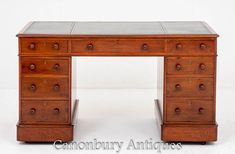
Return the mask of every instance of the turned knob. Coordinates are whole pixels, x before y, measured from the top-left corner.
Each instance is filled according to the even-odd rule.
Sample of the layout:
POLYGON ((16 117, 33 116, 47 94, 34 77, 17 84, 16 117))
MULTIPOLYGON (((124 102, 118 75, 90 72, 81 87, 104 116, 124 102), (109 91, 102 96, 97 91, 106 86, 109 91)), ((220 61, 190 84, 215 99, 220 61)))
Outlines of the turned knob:
POLYGON ((32 71, 36 69, 36 65, 34 64, 30 64, 29 67, 30 70, 32 71))
POLYGON ((36 109, 35 108, 31 108, 30 110, 30 114, 32 114, 32 115, 36 113, 36 109))
POLYGON ((198 113, 201 114, 204 112, 204 108, 200 107, 198 110, 198 113))
POLYGON ((54 108, 53 111, 54 114, 58 114, 60 112, 59 108, 54 108))
POLYGON ((54 50, 58 50, 59 48, 59 43, 54 43, 52 47, 53 47, 54 50))
POLYGON ((93 50, 94 48, 93 44, 91 43, 90 42, 87 46, 88 51, 89 50, 93 50))
POLYGON ((60 65, 59 64, 55 64, 53 67, 53 68, 55 71, 59 71, 60 69, 60 65))
POLYGON ((200 45, 200 49, 203 50, 205 50, 207 48, 206 44, 202 43, 200 45))
POLYGON ((37 88, 35 84, 31 84, 30 86, 30 90, 33 92, 34 92, 38 89, 37 88))
POLYGON ((204 63, 200 63, 199 66, 200 71, 201 70, 205 70, 206 69, 206 65, 204 63))
POLYGON ((206 88, 204 84, 200 84, 199 87, 200 90, 205 90, 205 88, 206 88))
POLYGON ((34 50, 36 48, 36 44, 32 42, 33 43, 30 43, 28 47, 30 50, 34 50))
POLYGON ((176 49, 179 50, 183 48, 182 44, 181 43, 177 43, 176 45, 176 49))
POLYGON ((59 91, 60 89, 60 85, 59 84, 55 84, 53 88, 55 92, 56 91, 59 91))
POLYGON ((179 114, 181 111, 179 107, 175 108, 175 113, 179 114))
POLYGON ((149 48, 148 44, 144 43, 142 46, 142 50, 148 50, 149 48))
POLYGON ((183 67, 179 64, 176 64, 175 67, 177 71, 180 71, 182 68, 183 67))
POLYGON ((181 85, 180 84, 176 84, 175 87, 176 90, 180 90, 181 89, 181 85))

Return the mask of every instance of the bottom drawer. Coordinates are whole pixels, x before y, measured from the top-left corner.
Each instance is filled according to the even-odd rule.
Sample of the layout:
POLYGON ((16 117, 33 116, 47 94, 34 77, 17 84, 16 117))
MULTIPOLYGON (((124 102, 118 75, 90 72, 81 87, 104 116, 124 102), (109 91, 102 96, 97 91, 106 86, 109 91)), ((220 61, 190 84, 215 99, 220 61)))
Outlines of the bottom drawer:
POLYGON ((53 123, 51 124, 66 123, 70 123, 70 105, 68 101, 22 101, 21 104, 21 123, 30 124, 35 123, 40 124, 53 123))
POLYGON ((214 110, 214 101, 212 100, 206 100, 186 99, 166 99, 166 121, 169 122, 213 122, 215 121, 214 110))

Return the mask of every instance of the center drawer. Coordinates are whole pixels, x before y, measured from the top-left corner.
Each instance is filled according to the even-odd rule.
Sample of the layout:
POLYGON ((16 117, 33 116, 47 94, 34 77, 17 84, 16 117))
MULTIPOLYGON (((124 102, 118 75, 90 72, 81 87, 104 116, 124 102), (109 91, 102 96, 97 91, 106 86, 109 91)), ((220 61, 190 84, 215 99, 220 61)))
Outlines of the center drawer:
POLYGON ((70 119, 69 110, 69 102, 67 101, 22 101, 21 104, 21 122, 29 124, 34 123, 40 124, 43 123, 52 123, 50 122, 57 123, 69 123, 69 117, 70 119))
POLYGON ((21 83, 21 94, 23 99, 27 98, 34 99, 69 99, 69 79, 66 77, 23 77, 21 83))
POLYGON ((212 97, 214 94, 214 88, 213 83, 214 85, 214 79, 205 77, 203 78, 192 77, 188 78, 182 77, 167 77, 166 80, 167 80, 166 91, 166 95, 169 96, 177 96, 194 97, 198 97, 196 96, 205 97, 212 97))
POLYGON ((80 53, 84 55, 93 55, 91 54, 98 55, 106 54, 108 53, 112 55, 113 52, 113 54, 117 53, 122 54, 126 54, 130 53, 138 55, 146 55, 150 54, 154 55, 154 53, 163 52, 164 52, 165 45, 165 41, 164 40, 154 39, 107 39, 78 39, 76 40, 72 40, 71 47, 72 54, 73 53, 80 53))

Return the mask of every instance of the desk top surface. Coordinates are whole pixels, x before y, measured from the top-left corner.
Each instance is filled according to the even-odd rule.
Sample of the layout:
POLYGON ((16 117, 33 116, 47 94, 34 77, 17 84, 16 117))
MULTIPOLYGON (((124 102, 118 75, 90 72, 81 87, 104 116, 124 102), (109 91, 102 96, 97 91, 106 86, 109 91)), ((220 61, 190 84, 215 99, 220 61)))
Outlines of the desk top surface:
POLYGON ((152 36, 165 36, 163 35, 169 36, 173 35, 174 36, 188 35, 188 36, 192 35, 205 36, 212 36, 216 37, 218 36, 205 22, 197 21, 177 21, 155 22, 76 22, 54 21, 34 21, 36 22, 31 22, 26 25, 23 30, 18 33, 17 37, 52 36, 70 36, 68 37, 75 36, 112 36, 116 35, 121 36, 121 35, 130 36, 141 35, 141 36, 145 35, 152 36))

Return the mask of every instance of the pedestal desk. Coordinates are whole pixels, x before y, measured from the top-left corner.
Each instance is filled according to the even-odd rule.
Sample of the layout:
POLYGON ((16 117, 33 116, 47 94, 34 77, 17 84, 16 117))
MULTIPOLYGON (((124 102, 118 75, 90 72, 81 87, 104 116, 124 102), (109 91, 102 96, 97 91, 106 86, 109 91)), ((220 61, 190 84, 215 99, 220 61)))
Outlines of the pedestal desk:
POLYGON ((78 104, 77 100, 74 106, 71 90, 72 56, 161 56, 163 60, 160 60, 158 66, 158 98, 155 100, 158 122, 161 126, 161 140, 166 141, 200 142, 217 141, 217 126, 215 113, 216 109, 216 75, 217 39, 218 35, 204 22, 189 21, 185 22, 179 22, 31 22, 21 31, 17 35, 19 42, 19 121, 17 125, 17 140, 29 142, 52 142, 58 139, 65 141, 69 141, 73 140, 73 118, 76 118, 76 111, 78 104))

